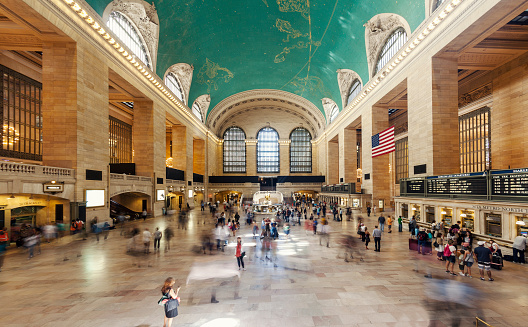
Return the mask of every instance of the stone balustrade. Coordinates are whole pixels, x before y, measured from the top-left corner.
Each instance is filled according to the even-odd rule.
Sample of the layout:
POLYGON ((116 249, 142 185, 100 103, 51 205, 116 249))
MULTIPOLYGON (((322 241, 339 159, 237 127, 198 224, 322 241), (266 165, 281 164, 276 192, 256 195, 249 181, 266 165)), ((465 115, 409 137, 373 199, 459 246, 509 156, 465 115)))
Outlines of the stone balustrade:
POLYGON ((18 175, 29 176, 41 176, 63 178, 75 178, 75 170, 73 169, 54 167, 37 165, 25 164, 9 162, 0 162, 0 174, 18 175))

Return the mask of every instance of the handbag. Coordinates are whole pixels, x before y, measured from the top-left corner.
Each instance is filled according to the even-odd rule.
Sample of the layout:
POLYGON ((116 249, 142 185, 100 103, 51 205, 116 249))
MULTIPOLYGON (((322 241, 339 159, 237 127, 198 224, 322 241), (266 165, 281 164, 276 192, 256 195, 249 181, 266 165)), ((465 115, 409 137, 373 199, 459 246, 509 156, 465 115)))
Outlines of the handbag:
POLYGON ((241 252, 240 258, 241 256, 241 258, 245 257, 246 254, 245 251, 241 252))
POLYGON ((434 247, 437 248, 439 247, 439 245, 437 241, 436 240, 433 244, 434 247))
POLYGON ((169 299, 165 304, 165 311, 167 312, 171 311, 175 309, 179 306, 179 302, 178 299, 169 299))

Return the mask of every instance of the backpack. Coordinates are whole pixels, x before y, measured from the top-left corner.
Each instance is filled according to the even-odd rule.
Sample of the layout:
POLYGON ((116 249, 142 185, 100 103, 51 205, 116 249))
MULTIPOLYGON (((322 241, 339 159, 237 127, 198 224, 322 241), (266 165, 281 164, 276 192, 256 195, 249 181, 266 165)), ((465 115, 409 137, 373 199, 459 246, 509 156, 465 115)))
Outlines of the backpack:
POLYGON ((448 245, 447 244, 444 250, 444 256, 447 257, 451 256, 452 254, 451 249, 450 251, 450 246, 448 245))
POLYGON ((421 231, 418 235, 418 240, 422 241, 426 240, 426 234, 422 232, 421 231))

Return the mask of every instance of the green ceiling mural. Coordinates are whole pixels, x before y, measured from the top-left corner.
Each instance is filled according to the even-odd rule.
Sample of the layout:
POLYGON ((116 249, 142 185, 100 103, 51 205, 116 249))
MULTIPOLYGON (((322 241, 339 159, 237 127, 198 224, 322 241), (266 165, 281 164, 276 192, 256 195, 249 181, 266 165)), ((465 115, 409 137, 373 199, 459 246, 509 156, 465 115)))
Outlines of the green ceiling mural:
MULTIPOLYGON (((207 93, 211 95, 210 110, 223 99, 239 92, 255 89, 278 89, 294 93, 304 97, 316 105, 324 113, 321 102, 324 97, 332 98, 340 107, 341 103, 336 70, 345 68, 355 70, 366 83, 369 79, 364 36, 365 30, 363 24, 378 13, 395 13, 405 18, 413 31, 425 18, 425 0, 207 0, 154 0, 160 22, 160 34, 158 51, 157 74, 162 77, 170 66, 177 63, 186 63, 194 65, 195 69, 189 97, 189 106, 199 96, 207 93)), ((86 0, 101 16, 111 0, 86 0)))

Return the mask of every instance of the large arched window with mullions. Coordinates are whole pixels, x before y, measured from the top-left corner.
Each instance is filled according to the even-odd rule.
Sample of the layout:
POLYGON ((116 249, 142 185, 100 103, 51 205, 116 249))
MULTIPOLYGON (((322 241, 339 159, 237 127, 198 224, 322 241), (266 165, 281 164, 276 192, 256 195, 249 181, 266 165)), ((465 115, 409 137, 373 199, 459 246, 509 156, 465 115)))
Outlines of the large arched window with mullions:
POLYGON ((257 135, 257 173, 277 173, 280 171, 279 150, 279 137, 278 132, 274 129, 270 127, 265 127, 260 130, 257 135))
POLYGON ((177 98, 183 102, 184 102, 183 93, 182 87, 177 77, 172 73, 168 73, 166 77, 165 78, 165 83, 167 86, 173 93, 177 98))
POLYGON ((119 39, 123 43, 131 50, 136 57, 144 63, 147 67, 152 68, 148 53, 145 45, 136 27, 126 16, 121 13, 117 11, 113 11, 109 16, 107 24, 110 29, 119 39))
POLYGON ((329 123, 332 123, 337 117, 339 113, 339 109, 337 105, 334 103, 330 111, 330 116, 329 123))
POLYGON ((404 29, 400 27, 393 32, 387 40, 385 44, 379 54, 374 73, 374 75, 378 73, 391 59, 401 48, 407 41, 407 34, 404 29))
POLYGON ((358 78, 352 84, 348 93, 347 106, 351 103, 360 92, 361 90, 361 83, 358 78))
POLYGON ((234 126, 229 128, 224 132, 223 139, 223 169, 224 173, 246 173, 246 146, 245 142, 246 136, 243 130, 238 127, 234 126))
POLYGON ((304 128, 298 127, 293 130, 290 135, 290 173, 312 173, 312 159, 311 134, 304 128))
POLYGON ((444 0, 433 0, 434 2, 433 9, 432 7, 432 12, 433 12, 444 3, 444 0))
POLYGON ((201 110, 199 104, 195 102, 192 107, 192 112, 202 123, 203 121, 203 119, 201 110))

